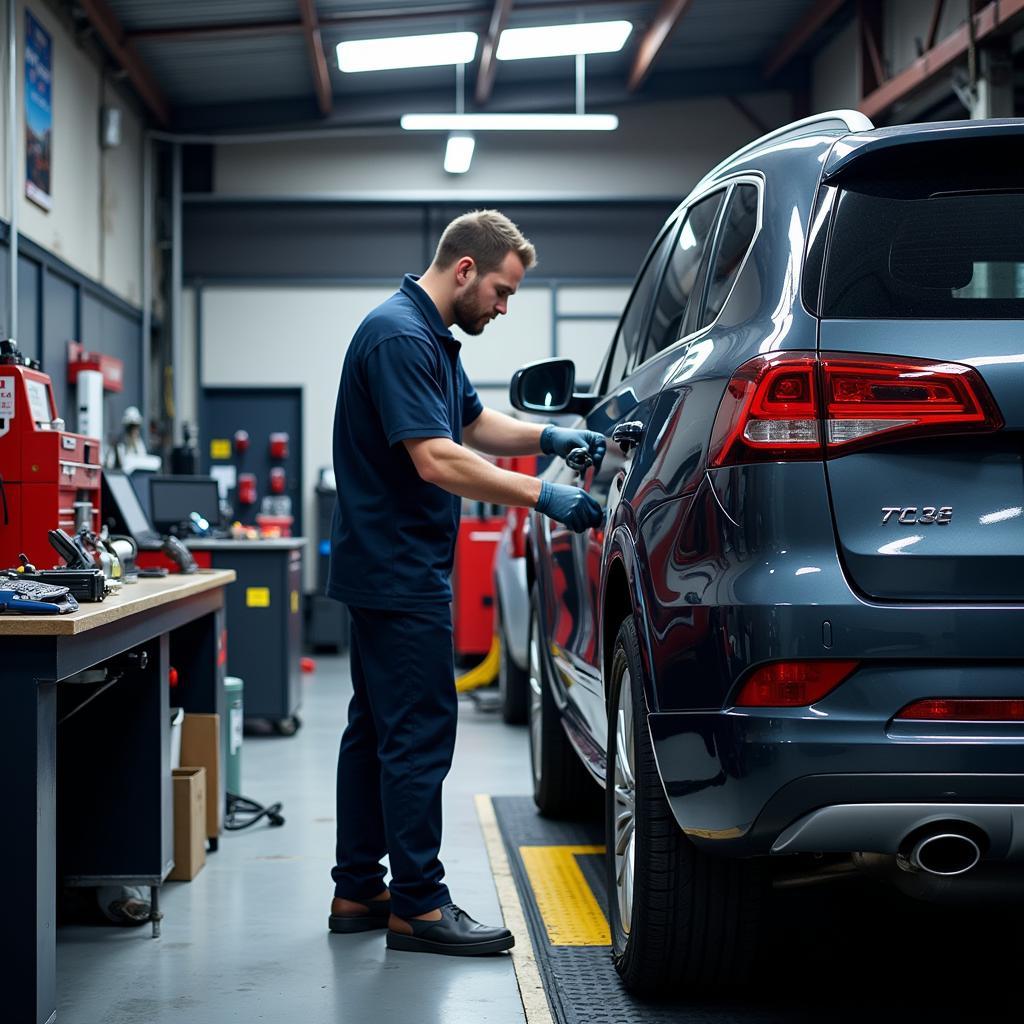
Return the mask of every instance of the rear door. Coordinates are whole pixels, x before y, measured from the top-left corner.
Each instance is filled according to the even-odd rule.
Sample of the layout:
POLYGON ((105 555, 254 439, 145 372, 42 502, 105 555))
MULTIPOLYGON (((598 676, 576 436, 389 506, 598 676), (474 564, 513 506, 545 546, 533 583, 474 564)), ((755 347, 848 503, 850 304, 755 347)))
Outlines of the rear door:
POLYGON ((838 185, 819 304, 822 367, 865 353, 864 369, 831 384, 824 369, 825 401, 843 401, 849 420, 826 410, 827 431, 866 430, 849 455, 836 451, 826 463, 836 534, 849 579, 867 597, 897 601, 1015 601, 1024 598, 1024 166, 1017 160, 1010 175, 992 151, 956 155, 936 142, 917 177, 908 176, 905 155, 874 156, 862 176, 855 165, 838 185), (878 415, 881 428, 872 435, 871 416, 878 415), (863 413, 850 413, 860 402, 863 413))

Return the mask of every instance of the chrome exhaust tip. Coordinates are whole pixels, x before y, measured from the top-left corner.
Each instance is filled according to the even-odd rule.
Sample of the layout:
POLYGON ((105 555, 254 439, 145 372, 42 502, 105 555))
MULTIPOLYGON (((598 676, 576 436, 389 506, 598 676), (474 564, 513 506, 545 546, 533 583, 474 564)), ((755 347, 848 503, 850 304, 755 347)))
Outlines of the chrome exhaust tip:
POLYGON ((948 825, 942 830, 933 831, 917 837, 906 853, 901 853, 901 860, 905 859, 909 869, 943 877, 953 877, 967 873, 979 863, 982 853, 979 843, 969 835, 951 830, 948 825))

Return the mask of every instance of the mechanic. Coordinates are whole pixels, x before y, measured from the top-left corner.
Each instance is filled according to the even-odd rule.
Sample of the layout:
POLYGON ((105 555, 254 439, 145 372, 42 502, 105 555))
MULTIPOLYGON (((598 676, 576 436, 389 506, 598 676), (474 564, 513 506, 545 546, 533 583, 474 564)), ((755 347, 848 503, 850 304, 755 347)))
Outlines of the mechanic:
POLYGON ((446 227, 431 265, 421 277, 406 275, 398 292, 368 314, 355 333, 342 368, 333 437, 338 497, 332 529, 328 595, 350 606, 352 697, 338 759, 335 893, 328 926, 334 933, 386 928, 388 948, 466 956, 497 952, 515 945, 508 929, 479 924, 452 902, 439 858, 442 824, 442 784, 452 763, 457 719, 452 633, 450 578, 462 498, 508 506, 532 507, 579 532, 601 524, 602 508, 583 490, 500 469, 471 450, 494 455, 567 454, 585 446, 599 467, 606 441, 599 433, 523 422, 483 407, 462 366, 451 324, 474 336, 508 308, 509 300, 536 259, 534 247, 508 218, 495 210, 463 214, 446 227), (384 887, 384 854, 389 856, 390 887, 384 887))

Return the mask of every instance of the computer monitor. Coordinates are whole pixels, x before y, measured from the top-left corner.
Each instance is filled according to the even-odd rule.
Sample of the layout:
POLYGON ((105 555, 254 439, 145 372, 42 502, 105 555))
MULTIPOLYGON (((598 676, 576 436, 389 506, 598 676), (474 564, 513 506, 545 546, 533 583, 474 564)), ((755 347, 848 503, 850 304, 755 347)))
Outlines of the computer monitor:
POLYGON ((140 502, 132 484, 131 479, 119 470, 103 470, 104 491, 103 498, 104 518, 111 522, 114 532, 123 531, 132 537, 141 549, 161 547, 161 539, 154 529, 140 502))
POLYGON ((208 476, 181 476, 153 476, 150 481, 150 504, 153 523, 160 532, 182 532, 189 522, 191 514, 195 512, 201 516, 215 529, 220 520, 218 483, 215 478, 208 476))

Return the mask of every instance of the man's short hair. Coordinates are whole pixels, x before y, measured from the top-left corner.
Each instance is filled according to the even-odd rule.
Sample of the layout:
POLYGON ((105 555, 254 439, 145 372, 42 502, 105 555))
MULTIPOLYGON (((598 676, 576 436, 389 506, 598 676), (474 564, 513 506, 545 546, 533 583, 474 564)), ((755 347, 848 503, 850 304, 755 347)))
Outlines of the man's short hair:
POLYGON ((442 235, 434 257, 434 265, 443 271, 465 256, 472 257, 481 275, 493 272, 499 268, 509 252, 515 252, 527 271, 536 264, 536 249, 511 220, 497 210, 477 210, 459 216, 448 225, 442 235))

